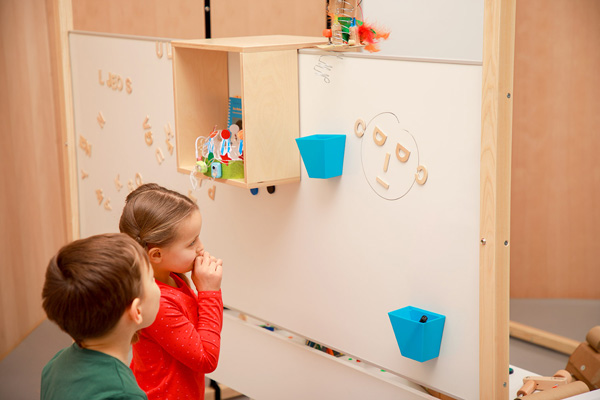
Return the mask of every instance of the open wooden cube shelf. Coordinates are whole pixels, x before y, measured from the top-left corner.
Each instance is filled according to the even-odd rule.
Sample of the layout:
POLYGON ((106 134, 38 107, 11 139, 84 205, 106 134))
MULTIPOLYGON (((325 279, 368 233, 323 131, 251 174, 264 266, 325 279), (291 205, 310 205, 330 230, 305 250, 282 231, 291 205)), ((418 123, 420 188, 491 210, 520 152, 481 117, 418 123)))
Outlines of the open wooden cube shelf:
POLYGON ((176 133, 178 171, 189 174, 195 166, 195 141, 198 136, 208 136, 216 125, 220 129, 227 129, 229 97, 236 93, 242 97, 242 124, 244 132, 244 179, 216 179, 222 182, 246 188, 253 188, 297 181, 300 179, 300 156, 294 139, 299 137, 298 68, 298 49, 324 43, 324 38, 291 36, 258 36, 250 37, 172 41, 176 133))

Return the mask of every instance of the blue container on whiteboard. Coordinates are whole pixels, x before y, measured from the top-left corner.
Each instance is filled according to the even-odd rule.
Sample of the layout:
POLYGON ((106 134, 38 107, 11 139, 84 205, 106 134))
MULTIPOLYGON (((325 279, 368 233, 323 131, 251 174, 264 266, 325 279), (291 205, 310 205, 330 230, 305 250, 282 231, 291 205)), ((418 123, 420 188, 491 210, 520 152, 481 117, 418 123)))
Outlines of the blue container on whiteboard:
POLYGON ((445 323, 445 316, 440 314, 410 306, 408 306, 388 313, 398 345, 403 356, 420 362, 424 362, 439 356, 442 336, 445 323))
POLYGON ((345 149, 346 135, 340 134, 317 134, 295 139, 308 174, 309 178, 316 178, 325 179, 341 175, 343 168, 343 162, 345 149))

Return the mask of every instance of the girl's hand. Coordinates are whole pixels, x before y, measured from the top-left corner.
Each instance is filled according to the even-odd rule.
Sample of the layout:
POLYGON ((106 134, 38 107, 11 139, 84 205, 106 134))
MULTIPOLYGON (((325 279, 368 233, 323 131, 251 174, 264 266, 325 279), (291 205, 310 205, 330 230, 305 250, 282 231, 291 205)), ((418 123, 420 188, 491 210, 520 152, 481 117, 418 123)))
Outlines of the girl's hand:
POLYGON ((201 255, 197 256, 195 260, 191 276, 193 282, 196 287, 197 291, 216 291, 220 290, 222 275, 222 260, 211 256, 208 252, 204 251, 201 255))

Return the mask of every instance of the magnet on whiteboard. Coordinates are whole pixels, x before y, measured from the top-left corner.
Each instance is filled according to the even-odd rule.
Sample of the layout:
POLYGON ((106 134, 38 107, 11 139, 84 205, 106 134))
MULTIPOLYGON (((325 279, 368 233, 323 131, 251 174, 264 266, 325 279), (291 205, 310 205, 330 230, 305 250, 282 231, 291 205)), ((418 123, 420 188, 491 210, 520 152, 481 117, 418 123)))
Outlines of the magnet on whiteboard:
POLYGON ((396 157, 397 157, 399 161, 404 163, 407 162, 410 156, 411 152, 399 143, 397 143, 396 148, 396 157), (401 152, 405 153, 403 154, 405 155, 401 156, 401 152))
POLYGON ((376 181, 386 189, 390 188, 389 187, 389 184, 383 180, 379 177, 376 177, 376 181))
POLYGON ((161 165, 165 158, 163 153, 161 149, 162 148, 157 147, 155 151, 155 154, 158 164, 161 165))
POLYGON ((118 174, 114 180, 117 191, 120 191, 123 186, 120 181, 120 175, 118 174))
POLYGON ((135 182, 137 186, 138 187, 144 184, 143 183, 142 177, 140 173, 136 173, 135 178, 135 182))
POLYGON ((364 135, 366 127, 365 121, 361 119, 357 119, 356 123, 355 121, 354 130, 355 134, 360 138, 364 135))
POLYGON ((106 121, 105 120, 103 116, 102 112, 99 112, 97 118, 97 120, 101 129, 104 127, 106 121))
POLYGON ((373 133, 373 139, 375 143, 379 146, 383 146, 385 143, 387 139, 387 135, 377 126, 375 126, 373 133))
POLYGON ((167 140, 173 137, 172 129, 170 123, 167 123, 164 127, 165 132, 167 139, 167 140))
POLYGON ((102 189, 97 189, 96 192, 96 194, 99 206, 102 202, 104 198, 102 189))
POLYGON ((385 159, 384 161, 384 165, 383 169, 385 173, 386 172, 388 171, 390 157, 390 153, 386 153, 385 159))
POLYGON ((425 166, 421 165, 417 166, 417 171, 415 175, 415 179, 418 184, 423 185, 425 184, 428 178, 428 172, 425 166), (419 174, 422 173, 422 176, 419 174))
POLYGON ((145 141, 148 146, 151 146, 153 143, 152 131, 147 131, 144 136, 145 136, 145 141))

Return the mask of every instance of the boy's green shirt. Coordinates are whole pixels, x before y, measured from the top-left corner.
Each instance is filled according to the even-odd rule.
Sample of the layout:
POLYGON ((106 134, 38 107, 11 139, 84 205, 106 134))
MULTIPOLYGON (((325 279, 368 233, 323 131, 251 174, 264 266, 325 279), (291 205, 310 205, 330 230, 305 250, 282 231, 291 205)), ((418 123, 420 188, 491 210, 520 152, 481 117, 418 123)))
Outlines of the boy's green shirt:
POLYGON ((58 352, 48 363, 44 368, 42 373, 41 394, 41 400, 104 400, 108 399, 115 400, 129 399, 134 400, 147 400, 146 394, 140 389, 130 368, 119 360, 105 353, 81 348, 76 343, 58 352))

